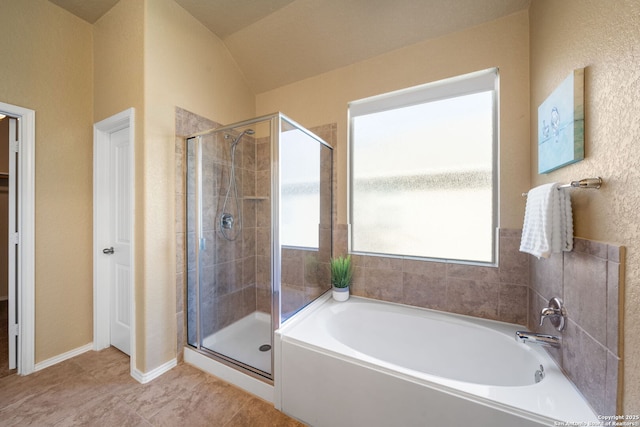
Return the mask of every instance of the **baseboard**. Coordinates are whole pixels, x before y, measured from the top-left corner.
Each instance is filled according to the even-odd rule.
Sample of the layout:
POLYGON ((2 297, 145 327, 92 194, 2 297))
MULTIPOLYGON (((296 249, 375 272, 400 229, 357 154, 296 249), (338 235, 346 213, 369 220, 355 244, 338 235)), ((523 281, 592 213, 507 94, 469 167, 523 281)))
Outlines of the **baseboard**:
POLYGON ((85 345, 56 356, 35 364, 34 372, 41 370, 79 355, 91 350, 93 350, 93 344, 92 342, 85 345))
POLYGON ((131 370, 131 376, 139 382, 143 384, 147 383, 160 376, 170 370, 177 365, 177 359, 175 358, 148 372, 144 373, 139 370, 135 368, 131 370))

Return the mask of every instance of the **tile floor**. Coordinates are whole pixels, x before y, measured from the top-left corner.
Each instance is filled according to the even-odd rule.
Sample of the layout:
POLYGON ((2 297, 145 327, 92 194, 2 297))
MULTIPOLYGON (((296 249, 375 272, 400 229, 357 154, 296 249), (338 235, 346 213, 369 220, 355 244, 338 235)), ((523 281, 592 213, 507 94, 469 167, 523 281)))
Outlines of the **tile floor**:
POLYGON ((8 336, 8 302, 5 300, 0 302, 0 378, 14 374, 17 370, 9 370, 8 336))
POLYGON ((28 376, 11 375, 0 378, 0 426, 168 426, 183 426, 304 426, 275 409, 272 405, 189 365, 182 364, 147 384, 140 384, 129 376, 129 358, 114 347, 98 352, 88 352, 28 376))

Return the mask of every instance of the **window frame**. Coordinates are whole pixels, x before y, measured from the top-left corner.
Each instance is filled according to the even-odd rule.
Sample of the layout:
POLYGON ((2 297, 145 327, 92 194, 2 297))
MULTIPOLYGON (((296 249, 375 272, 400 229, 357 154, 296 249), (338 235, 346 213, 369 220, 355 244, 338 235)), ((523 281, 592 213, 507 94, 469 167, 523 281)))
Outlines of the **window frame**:
POLYGON ((499 241, 499 181, 500 101, 500 76, 498 67, 487 69, 373 96, 349 102, 347 112, 348 133, 347 164, 348 183, 347 187, 348 244, 349 253, 360 255, 442 262, 496 267, 498 265, 499 241), (491 91, 493 108, 492 115, 493 127, 492 144, 492 164, 491 179, 492 191, 491 240, 491 260, 487 261, 419 256, 360 251, 353 250, 353 237, 354 229, 353 225, 354 163, 354 128, 353 121, 356 117, 420 104, 459 97, 487 91, 491 91))

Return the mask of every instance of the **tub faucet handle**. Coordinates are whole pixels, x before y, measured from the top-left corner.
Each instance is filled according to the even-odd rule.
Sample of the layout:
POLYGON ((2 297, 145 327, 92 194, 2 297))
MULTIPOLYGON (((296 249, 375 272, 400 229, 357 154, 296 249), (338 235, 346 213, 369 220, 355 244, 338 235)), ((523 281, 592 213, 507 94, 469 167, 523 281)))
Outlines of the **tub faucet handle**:
POLYGON ((539 326, 543 326, 544 320, 548 318, 553 326, 559 331, 563 330, 565 326, 565 319, 567 315, 567 311, 563 304, 562 300, 556 297, 549 299, 549 306, 542 309, 540 317, 540 322, 539 326))

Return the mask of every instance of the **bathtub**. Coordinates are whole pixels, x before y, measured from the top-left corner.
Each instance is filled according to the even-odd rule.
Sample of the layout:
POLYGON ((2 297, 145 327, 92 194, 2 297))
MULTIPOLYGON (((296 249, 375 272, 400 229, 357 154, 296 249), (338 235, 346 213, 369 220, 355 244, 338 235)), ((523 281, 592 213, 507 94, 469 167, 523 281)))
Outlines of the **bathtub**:
POLYGON ((325 296, 302 311, 276 332, 274 404, 283 412, 312 426, 498 426, 598 425, 597 416, 547 353, 540 347, 516 342, 514 334, 521 326, 355 297, 346 302, 337 303, 325 296), (544 377, 536 383, 536 371, 544 371, 544 377))

